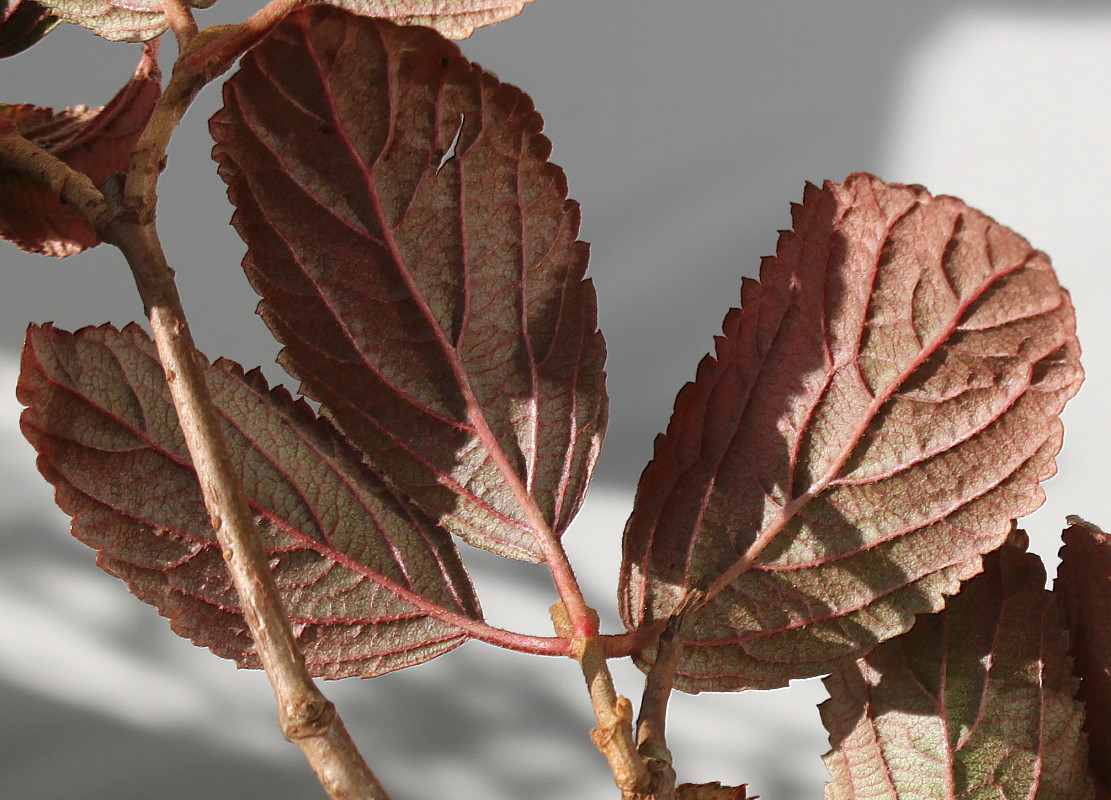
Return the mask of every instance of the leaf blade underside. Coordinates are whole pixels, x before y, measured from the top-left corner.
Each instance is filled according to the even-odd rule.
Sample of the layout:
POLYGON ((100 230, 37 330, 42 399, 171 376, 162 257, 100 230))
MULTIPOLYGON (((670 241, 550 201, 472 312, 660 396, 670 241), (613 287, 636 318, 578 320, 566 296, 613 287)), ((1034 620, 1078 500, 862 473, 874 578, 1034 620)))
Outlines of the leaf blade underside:
POLYGON ((1071 635, 1071 654, 1074 660, 1074 672, 1080 679, 1078 698, 1086 707, 1085 727, 1090 743, 1090 766, 1102 799, 1111 797, 1111 626, 1107 623, 1111 609, 1111 536, 1093 525, 1077 517, 1069 517, 1070 527, 1063 532, 1064 543, 1054 589, 1071 635))
POLYGON ((595 292, 585 273, 588 246, 576 240, 579 214, 561 170, 547 161, 551 143, 539 133, 542 122, 527 96, 463 60, 456 47, 426 29, 407 28, 318 6, 293 15, 251 52, 225 86, 225 107, 213 117, 214 154, 236 210, 233 222, 249 247, 243 268, 262 299, 260 313, 284 347, 279 361, 378 470, 444 526, 476 545, 522 560, 545 560, 544 542, 563 533, 581 502, 605 426, 604 343, 597 329, 595 292))
MULTIPOLYGON (((390 19, 398 24, 424 26, 434 28, 447 38, 460 39, 469 37, 476 28, 493 24, 518 15, 531 0, 317 0, 364 16, 390 19)), ((159 0, 41 0, 42 4, 62 20, 79 25, 108 40, 134 42, 150 40, 164 33, 169 26, 159 0)), ((191 8, 203 9, 212 6, 217 0, 186 0, 191 8)))
MULTIPOLYGON (((311 673, 323 677, 370 676, 422 662, 457 647, 469 636, 450 621, 480 617, 478 602, 450 537, 385 487, 326 423, 282 388, 271 390, 257 371, 245 374, 236 364, 222 360, 206 368, 206 375, 281 595, 311 673)), ((169 618, 176 633, 248 668, 260 665, 208 518, 152 342, 135 324, 120 332, 106 326, 70 334, 48 326, 28 329, 17 396, 26 406, 20 426, 39 453, 39 469, 56 488, 57 503, 73 518, 73 535, 98 551, 98 565, 128 583, 128 589, 169 618)))
MULTIPOLYGON (((979 556, 1001 545, 1013 520, 1041 505, 1039 482, 1053 474, 1062 435, 1058 412, 1082 381, 1071 303, 1044 256, 1015 234, 957 200, 857 173, 841 184, 808 185, 802 205, 793 206, 794 230, 782 233, 776 255, 763 262, 760 282, 744 280, 741 307, 728 314, 713 357, 704 358, 695 381, 680 391, 668 433, 658 438, 626 529, 621 580, 622 617, 632 630, 665 618, 688 588, 706 589, 711 599, 686 624, 677 684, 686 691, 769 688, 822 672, 909 628, 916 613, 937 610, 962 581, 980 570, 979 556)), ((642 666, 654 657, 650 649, 639 656, 642 666)))
POLYGON ((833 780, 825 787, 827 800, 916 800, 979 797, 1052 800, 1082 800, 1093 796, 1087 769, 1083 706, 1074 698, 1076 684, 1068 654, 1068 640, 1054 596, 1044 588, 1045 572, 1037 556, 1025 552, 1025 534, 1017 533, 1014 539, 984 558, 984 572, 967 582, 941 613, 920 617, 912 631, 877 646, 865 659, 843 665, 824 680, 831 697, 819 707, 832 748, 824 757, 833 780))
MULTIPOLYGON (((78 172, 83 173, 98 187, 113 173, 128 169, 133 148, 146 125, 161 92, 159 70, 152 51, 145 48, 132 78, 106 106, 95 110, 80 105, 55 112, 51 109, 24 104, 0 106, 0 118, 13 124, 16 132, 54 155, 78 172)), ((56 194, 26 175, 0 168, 0 235, 26 251, 57 257, 76 254, 101 242, 93 227, 74 209, 62 203, 56 194)))
MULTIPOLYGON (((61 20, 80 26, 107 40, 126 42, 139 42, 152 40, 169 29, 169 25, 159 0, 39 0, 42 4, 61 20)), ((191 8, 201 9, 211 7, 217 0, 185 0, 186 5, 191 8)))
POLYGON ((329 4, 363 16, 388 19, 397 24, 435 28, 443 37, 451 39, 463 39, 471 36, 476 28, 487 26, 516 16, 522 12, 524 6, 534 0, 403 0, 326 0, 329 4))

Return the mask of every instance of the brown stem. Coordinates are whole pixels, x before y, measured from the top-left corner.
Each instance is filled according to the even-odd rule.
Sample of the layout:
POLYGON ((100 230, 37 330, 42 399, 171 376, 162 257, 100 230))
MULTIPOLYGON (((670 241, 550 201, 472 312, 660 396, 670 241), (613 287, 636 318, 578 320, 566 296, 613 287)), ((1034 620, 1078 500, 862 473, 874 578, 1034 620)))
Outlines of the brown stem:
POLYGON ((224 26, 215 26, 205 30, 190 51, 182 55, 181 63, 193 71, 214 77, 229 68, 236 59, 256 44, 277 24, 298 7, 306 4, 311 0, 272 0, 239 24, 224 26))
POLYGON ((179 50, 184 51, 199 31, 191 8, 185 0, 161 0, 162 11, 170 28, 173 32, 178 42, 179 50))
POLYGON ((180 57, 169 82, 155 105, 150 118, 132 151, 131 162, 123 194, 123 206, 137 225, 153 224, 157 202, 156 188, 159 177, 165 165, 166 153, 170 138, 189 106, 209 79, 202 74, 180 68, 180 57))
POLYGON ((63 202, 77 210, 96 228, 106 225, 111 214, 104 197, 87 176, 73 170, 58 158, 31 142, 11 128, 0 128, 0 166, 5 166, 26 174, 57 194, 63 202))
POLYGON ((224 440, 173 279, 153 224, 140 225, 121 214, 102 231, 104 239, 120 248, 131 267, 151 325, 153 336, 212 524, 239 597, 259 655, 277 699, 281 727, 287 738, 300 746, 331 798, 362 798, 385 800, 387 795, 362 760, 334 708, 312 682, 291 631, 254 522, 224 440))
POLYGON ((627 698, 617 695, 607 663, 605 649, 601 637, 572 637, 571 624, 562 602, 557 601, 550 610, 557 636, 571 636, 574 656, 579 662, 589 690, 597 727, 590 732, 592 741, 608 762, 616 784, 621 792, 623 800, 646 800, 651 787, 651 777, 646 762, 638 751, 633 739, 631 703, 627 698))
POLYGON ((164 166, 169 139, 193 99, 212 75, 184 68, 180 56, 172 76, 136 146, 120 202, 120 211, 102 231, 103 238, 119 247, 130 265, 152 329, 152 333, 209 515, 259 656, 275 695, 283 734, 301 748, 323 787, 334 800, 389 800, 385 792, 357 750, 332 703, 319 691, 306 669, 267 562, 261 540, 223 435, 169 265, 154 225, 157 181, 164 166))
POLYGON ((133 207, 118 191, 110 202, 87 178, 10 129, 0 128, 0 163, 17 168, 52 189, 87 218, 104 240, 119 247, 130 265, 151 324, 153 336, 209 515, 262 663, 276 697, 281 728, 286 737, 300 747, 332 800, 390 800, 360 755, 331 702, 317 688, 305 668, 303 657, 294 639, 247 502, 226 445, 167 260, 153 224, 154 192, 170 133, 204 80, 181 78, 175 91, 167 91, 157 105, 158 129, 145 131, 140 141, 146 146, 135 154, 127 185, 142 187, 144 193, 133 207))
POLYGON ((676 777, 672 764, 672 757, 666 742, 666 713, 678 665, 682 652, 682 640, 679 633, 689 614, 705 601, 703 593, 695 589, 687 593, 668 620, 666 626, 658 638, 656 659, 647 676, 637 723, 637 739, 638 751, 644 758, 651 773, 654 796, 659 800, 674 800, 676 777))

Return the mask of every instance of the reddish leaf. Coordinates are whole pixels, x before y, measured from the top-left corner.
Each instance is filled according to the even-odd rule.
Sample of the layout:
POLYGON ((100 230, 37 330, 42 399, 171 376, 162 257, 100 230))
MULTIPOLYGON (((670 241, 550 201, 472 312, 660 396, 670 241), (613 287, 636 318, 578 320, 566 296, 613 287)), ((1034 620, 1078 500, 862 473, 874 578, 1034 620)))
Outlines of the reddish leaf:
POLYGON ((687 621, 679 684, 688 691, 770 687, 828 671, 842 659, 860 657, 876 643, 908 629, 916 613, 938 609, 963 580, 980 571, 979 556, 1001 545, 1011 523, 1043 502, 1039 482, 1053 473, 1062 433, 1057 414, 1082 381, 1072 307, 1046 259, 1017 235, 952 197, 932 197, 922 188, 887 184, 858 173, 841 184, 807 187, 803 204, 793 209, 794 230, 781 235, 777 256, 764 260, 760 282, 743 282, 742 309, 729 312, 715 352, 678 396, 672 420, 643 476, 626 534, 622 583, 623 617, 632 629, 665 618, 688 587, 705 589, 711 601, 687 621))
MULTIPOLYGON (((108 40, 133 42, 148 41, 164 33, 169 28, 160 0, 38 0, 64 21, 79 25, 108 40)), ((195 8, 208 8, 217 0, 185 0, 186 5, 195 8)))
POLYGON ((461 39, 469 37, 476 28, 493 24, 518 15, 531 0, 325 0, 330 4, 363 16, 386 18, 398 24, 426 26, 436 29, 441 35, 451 39, 461 39))
MULTIPOLYGON (((330 426, 282 389, 269 390, 258 372, 243 374, 239 366, 221 359, 206 372, 228 443, 259 525, 278 585, 312 673, 326 677, 369 676, 421 662, 459 646, 468 636, 457 624, 479 616, 477 601, 450 537, 386 488, 330 426)), ((58 504, 73 517, 73 534, 97 550, 99 566, 126 581, 132 592, 170 618, 174 631, 244 666, 259 666, 250 636, 208 519, 153 345, 134 324, 119 332, 107 326, 69 334, 51 327, 29 329, 17 395, 28 407, 22 418, 23 431, 39 452, 39 470, 56 486, 58 504)))
POLYGON ((1044 587, 1045 573, 1038 557, 1025 553, 1025 536, 1019 532, 1013 541, 984 559, 984 573, 969 581, 940 614, 920 617, 911 632, 877 646, 865 659, 844 665, 824 680, 831 696, 820 708, 833 749, 824 757, 833 779, 825 791, 828 800, 966 798, 1081 800, 1093 796, 1087 772, 1082 706, 1074 698, 1076 682, 1071 673, 1067 637, 1054 598, 1044 587))
MULTIPOLYGON (((160 74, 152 52, 144 48, 143 55, 133 76, 108 105, 96 110, 80 106, 56 112, 48 108, 25 105, 0 106, 0 118, 14 124, 15 131, 53 154, 74 169, 85 174, 98 186, 114 173, 129 168, 131 152, 146 124, 160 93, 160 74)), ((101 242, 90 224, 75 210, 63 204, 55 194, 23 174, 0 169, 0 235, 27 251, 58 257, 74 254, 101 242)))
POLYGON ((9 57, 25 50, 40 40, 57 25, 58 19, 50 14, 43 6, 33 0, 0 0, 0 58, 9 57))
POLYGON ((1069 517, 1070 527, 1064 531, 1065 546, 1061 549, 1061 559, 1054 589, 1071 633, 1071 653, 1075 661, 1074 672, 1081 680, 1078 696, 1087 709, 1086 729, 1091 744, 1090 757, 1091 769, 1103 797, 1111 797, 1111 536, 1089 523, 1077 517, 1069 517))
POLYGON ((755 796, 751 799, 747 792, 747 784, 735 787, 723 786, 717 782, 708 784, 681 784, 676 787, 676 800, 756 800, 755 796))
POLYGON ((604 343, 597 330, 594 286, 583 278, 588 246, 575 240, 579 217, 561 170, 546 161, 551 145, 539 132, 542 121, 525 95, 464 60, 455 47, 427 29, 402 27, 313 6, 292 16, 247 57, 225 87, 225 107, 213 118, 214 154, 237 210, 233 222, 249 246, 244 268, 263 300, 259 312, 285 347, 280 360, 371 462, 416 502, 468 541, 515 558, 542 560, 540 540, 562 533, 578 508, 600 444, 605 418, 604 343))

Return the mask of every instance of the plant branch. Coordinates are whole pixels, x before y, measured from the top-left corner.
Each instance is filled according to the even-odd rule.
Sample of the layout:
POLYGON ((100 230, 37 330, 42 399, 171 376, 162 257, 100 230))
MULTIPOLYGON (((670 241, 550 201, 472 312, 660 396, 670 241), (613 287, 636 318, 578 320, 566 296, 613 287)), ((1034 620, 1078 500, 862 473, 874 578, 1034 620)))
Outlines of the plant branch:
MULTIPOLYGON (((211 26, 181 42, 181 52, 174 66, 171 78, 154 108, 150 119, 132 153, 132 161, 124 191, 124 205, 140 225, 154 221, 157 203, 156 188, 158 179, 165 165, 165 156, 170 138, 190 105, 202 88, 229 68, 237 58, 260 41, 273 26, 306 0, 272 0, 269 4, 242 22, 234 25, 211 26)), ((172 21, 169 10, 172 6, 182 4, 185 0, 165 0, 164 10, 172 21)))
POLYGON ((631 703, 627 698, 617 695, 607 663, 605 650, 601 637, 579 637, 571 635, 571 623, 562 602, 558 601, 549 608, 557 635, 571 637, 574 656, 579 662, 589 690, 597 726, 590 734, 592 741, 608 762, 616 784, 621 792, 623 800, 644 800, 650 791, 652 776, 633 739, 631 703))
POLYGON ((181 64, 192 71, 209 76, 209 80, 227 70, 235 60, 255 45, 276 25, 295 9, 306 4, 310 0, 273 0, 241 22, 234 25, 214 26, 203 31, 193 47, 182 55, 181 64))
POLYGON ((182 61, 179 57, 170 80, 156 103, 149 120, 132 152, 131 164, 123 192, 123 207, 137 225, 153 224, 157 202, 156 188, 159 177, 165 166, 166 152, 171 136, 197 94, 210 79, 199 73, 180 68, 182 61))
MULTIPOLYGON (((166 160, 166 148, 174 130, 199 90, 215 75, 183 68, 181 57, 132 154, 132 162, 122 191, 107 199, 116 207, 107 206, 104 195, 87 207, 89 219, 103 239, 119 247, 132 270, 146 312, 167 383, 213 527, 261 661, 275 694, 282 733, 301 748, 323 787, 334 800, 388 800, 388 796, 360 755, 333 704, 319 691, 305 667, 266 559, 262 543, 225 441, 170 268, 154 225, 157 182, 166 160)), ((57 170, 44 182, 51 186, 82 185, 76 173, 58 161, 65 171, 57 170)), ((182 40, 182 49, 195 42, 178 13, 175 33, 182 26, 188 41, 182 40)), ((174 9, 183 10, 180 1, 164 5, 173 25, 174 9)))
POLYGON ((110 216, 109 208, 103 195, 86 175, 72 169, 58 158, 16 132, 13 127, 0 127, 0 166, 10 167, 32 178, 56 193, 64 203, 79 211, 96 229, 108 224, 110 216))
MULTIPOLYGON (((104 240, 119 247, 131 267, 150 322, 159 356, 209 514, 259 655, 276 696, 282 732, 302 749, 323 786, 334 800, 389 800, 387 795, 361 757, 331 702, 319 691, 306 670, 278 593, 252 516, 225 442, 170 269, 153 223, 140 223, 120 201, 118 190, 106 197, 83 175, 7 127, 0 127, 0 164, 14 168, 49 187, 87 218, 104 240)), ((148 183, 153 193, 157 175, 148 183)))
POLYGON ((121 213, 102 232, 103 238, 121 249, 131 268, 151 324, 153 336, 209 514, 259 655, 277 700, 281 727, 285 736, 301 748, 323 786, 333 799, 387 800, 387 795, 363 761, 331 702, 319 691, 306 670, 275 585, 257 529, 225 443, 174 282, 153 224, 140 224, 121 213))
POLYGON ((179 51, 185 51, 199 31, 191 8, 185 0, 161 0, 162 11, 178 42, 179 51))
POLYGON ((702 591, 692 590, 687 593, 669 618, 665 628, 658 638, 656 659, 647 676, 637 723, 637 748, 644 758, 653 777, 653 787, 657 800, 674 800, 676 777, 672 764, 672 757, 666 742, 666 714, 670 697, 674 687, 674 678, 682 652, 682 641, 679 634, 690 613, 706 600, 702 591))

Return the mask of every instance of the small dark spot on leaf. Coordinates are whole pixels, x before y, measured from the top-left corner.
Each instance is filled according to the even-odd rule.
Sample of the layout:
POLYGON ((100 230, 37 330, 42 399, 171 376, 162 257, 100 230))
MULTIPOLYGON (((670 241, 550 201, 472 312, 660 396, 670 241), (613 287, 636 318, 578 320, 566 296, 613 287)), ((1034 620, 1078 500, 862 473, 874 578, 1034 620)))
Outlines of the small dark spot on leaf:
POLYGON ((440 65, 446 69, 450 64, 450 58, 446 56, 442 56, 440 59, 440 65))

